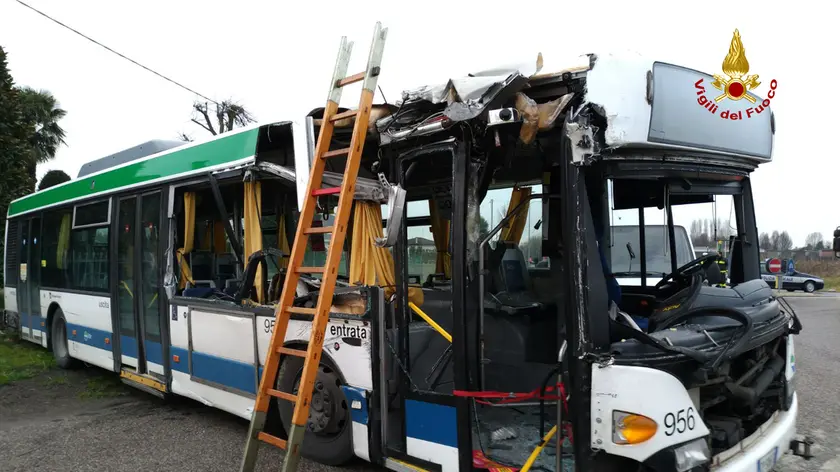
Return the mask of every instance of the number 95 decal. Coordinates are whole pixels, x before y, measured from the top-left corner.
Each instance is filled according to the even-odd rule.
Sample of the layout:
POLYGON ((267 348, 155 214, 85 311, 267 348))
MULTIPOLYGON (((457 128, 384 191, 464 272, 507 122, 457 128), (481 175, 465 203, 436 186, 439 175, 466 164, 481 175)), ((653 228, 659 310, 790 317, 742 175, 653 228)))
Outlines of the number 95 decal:
POLYGON ((664 419, 665 433, 668 437, 678 433, 682 434, 688 430, 694 430, 696 423, 694 408, 690 407, 687 409, 682 409, 675 413, 672 412, 665 415, 664 419))

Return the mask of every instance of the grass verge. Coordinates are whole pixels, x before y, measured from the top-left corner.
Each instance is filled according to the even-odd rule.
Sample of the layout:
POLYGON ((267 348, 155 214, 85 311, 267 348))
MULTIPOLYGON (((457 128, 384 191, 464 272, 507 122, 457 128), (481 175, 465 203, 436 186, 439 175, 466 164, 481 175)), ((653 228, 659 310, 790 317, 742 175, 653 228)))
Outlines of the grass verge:
POLYGON ((98 373, 95 377, 88 379, 87 384, 85 389, 79 393, 79 398, 86 399, 114 397, 123 395, 127 393, 125 387, 121 382, 118 377, 110 373, 98 373))
POLYGON ((34 377, 55 367, 55 362, 51 353, 39 346, 21 340, 15 335, 0 331, 0 386, 16 381, 34 377))
POLYGON ((824 277, 825 287, 826 291, 828 289, 840 290, 840 276, 827 276, 829 277, 824 277))

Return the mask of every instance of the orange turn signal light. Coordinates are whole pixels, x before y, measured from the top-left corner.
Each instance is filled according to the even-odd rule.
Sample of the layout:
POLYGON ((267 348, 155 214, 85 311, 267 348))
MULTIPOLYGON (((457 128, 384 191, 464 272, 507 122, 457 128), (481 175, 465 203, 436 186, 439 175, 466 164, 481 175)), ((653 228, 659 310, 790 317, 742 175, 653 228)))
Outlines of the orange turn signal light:
POLYGON ((656 434, 658 427, 654 420, 642 415, 619 411, 613 411, 613 442, 617 444, 629 445, 641 443, 650 439, 656 434))

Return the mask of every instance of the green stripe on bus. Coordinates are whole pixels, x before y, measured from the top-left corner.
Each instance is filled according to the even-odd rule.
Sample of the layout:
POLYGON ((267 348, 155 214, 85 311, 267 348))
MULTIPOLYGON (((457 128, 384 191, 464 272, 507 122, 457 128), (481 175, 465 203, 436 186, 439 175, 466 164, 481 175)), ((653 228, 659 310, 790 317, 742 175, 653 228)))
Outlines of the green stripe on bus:
POLYGON ((28 195, 11 203, 8 212, 9 217, 65 201, 99 194, 157 179, 176 176, 188 172, 224 164, 253 156, 256 152, 257 139, 259 127, 237 133, 233 132, 214 140, 187 148, 166 153, 154 158, 70 182, 64 185, 28 195))

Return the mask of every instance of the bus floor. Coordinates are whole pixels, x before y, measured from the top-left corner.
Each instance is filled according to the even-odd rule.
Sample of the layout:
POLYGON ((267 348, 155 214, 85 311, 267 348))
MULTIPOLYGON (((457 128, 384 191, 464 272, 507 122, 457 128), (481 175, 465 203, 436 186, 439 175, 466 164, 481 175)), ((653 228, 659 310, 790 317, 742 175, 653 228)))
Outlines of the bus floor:
MULTIPOLYGON (((521 468, 541 441, 539 406, 513 406, 497 407, 482 405, 476 405, 477 424, 473 424, 473 443, 476 450, 483 450, 484 456, 488 459, 510 467, 521 468)), ((539 455, 530 469, 534 471, 556 471, 556 435, 549 442, 539 455)), ((569 440, 564 438, 562 467, 564 472, 574 471, 574 460, 569 440)), ((556 405, 547 402, 545 410, 544 434, 547 434, 556 422, 556 405)))

